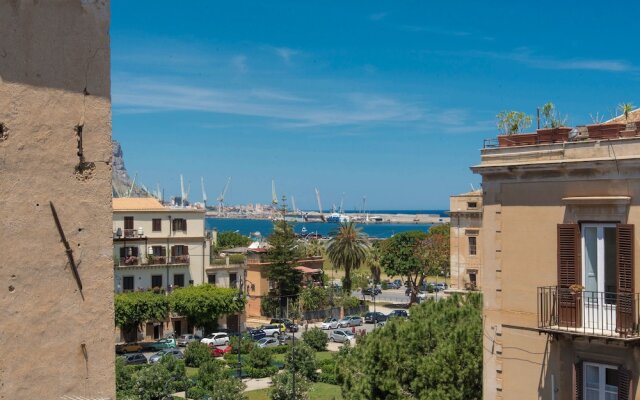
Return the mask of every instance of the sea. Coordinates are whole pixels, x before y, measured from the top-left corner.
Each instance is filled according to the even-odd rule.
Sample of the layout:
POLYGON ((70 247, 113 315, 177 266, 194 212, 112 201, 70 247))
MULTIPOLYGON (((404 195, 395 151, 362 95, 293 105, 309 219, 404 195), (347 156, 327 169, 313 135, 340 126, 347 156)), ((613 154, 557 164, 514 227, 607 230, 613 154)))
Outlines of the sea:
MULTIPOLYGON (((269 220, 238 219, 207 217, 205 220, 205 226, 206 230, 211 230, 216 229, 220 232, 229 231, 236 231, 244 236, 255 235, 258 231, 262 237, 266 237, 270 235, 273 229, 273 222, 269 220)), ((417 223, 404 224, 396 223, 372 223, 370 224, 356 224, 361 228, 363 233, 372 238, 385 239, 402 232, 416 230, 427 232, 433 224, 417 223)), ((315 233, 325 236, 330 236, 339 228, 339 224, 334 223, 316 222, 293 222, 295 233, 302 234, 305 229, 307 234, 311 233, 315 233)), ((447 216, 446 210, 375 210, 369 212, 369 215, 384 214, 408 214, 412 215, 421 214, 430 214, 439 215, 443 217, 447 216)))

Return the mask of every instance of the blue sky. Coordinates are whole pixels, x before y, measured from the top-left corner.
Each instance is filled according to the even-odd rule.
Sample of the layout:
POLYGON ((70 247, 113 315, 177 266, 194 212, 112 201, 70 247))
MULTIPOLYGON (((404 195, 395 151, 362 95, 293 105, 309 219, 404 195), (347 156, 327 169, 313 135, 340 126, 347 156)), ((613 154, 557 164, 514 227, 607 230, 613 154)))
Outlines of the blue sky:
POLYGON ((210 202, 220 193, 228 176, 234 177, 226 200, 231 203, 270 202, 272 177, 279 195, 294 196, 298 208, 315 208, 315 187, 320 190, 324 207, 344 200, 345 207, 360 206, 364 195, 369 209, 417 209, 448 208, 448 195, 466 191, 481 180, 467 168, 478 162, 483 139, 496 136, 495 115, 502 110, 522 110, 534 116, 536 107, 551 100, 572 125, 591 123, 593 118, 614 116, 619 102, 640 102, 640 55, 635 48, 637 18, 640 3, 628 3, 614 8, 602 2, 540 2, 532 3, 460 1, 456 2, 398 1, 287 1, 183 2, 113 0, 111 20, 113 136, 122 143, 128 170, 147 186, 164 188, 166 195, 179 194, 179 174, 191 183, 190 200, 200 201, 200 176, 204 177, 210 202))

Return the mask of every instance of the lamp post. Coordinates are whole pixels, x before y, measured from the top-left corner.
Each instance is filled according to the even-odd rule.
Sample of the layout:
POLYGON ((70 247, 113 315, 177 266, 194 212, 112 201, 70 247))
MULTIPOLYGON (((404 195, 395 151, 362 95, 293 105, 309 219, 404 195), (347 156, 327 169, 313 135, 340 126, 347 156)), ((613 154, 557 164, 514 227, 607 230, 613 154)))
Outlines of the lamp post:
MULTIPOLYGON (((238 352, 237 369, 237 373, 238 379, 242 379, 241 358, 241 343, 240 320, 240 316, 238 316, 237 334, 238 352)), ((243 290, 243 285, 244 285, 242 276, 240 276, 239 287, 238 293, 236 297, 238 302, 242 302, 243 290)))

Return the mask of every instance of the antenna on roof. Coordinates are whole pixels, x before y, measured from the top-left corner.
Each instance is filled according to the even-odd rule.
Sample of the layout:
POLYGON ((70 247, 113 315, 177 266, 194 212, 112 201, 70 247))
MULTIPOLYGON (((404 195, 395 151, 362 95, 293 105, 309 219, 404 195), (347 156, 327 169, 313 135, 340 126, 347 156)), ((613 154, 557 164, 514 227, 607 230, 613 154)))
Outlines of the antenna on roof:
POLYGON ((470 184, 472 191, 475 191, 475 189, 472 183, 470 183, 470 184))

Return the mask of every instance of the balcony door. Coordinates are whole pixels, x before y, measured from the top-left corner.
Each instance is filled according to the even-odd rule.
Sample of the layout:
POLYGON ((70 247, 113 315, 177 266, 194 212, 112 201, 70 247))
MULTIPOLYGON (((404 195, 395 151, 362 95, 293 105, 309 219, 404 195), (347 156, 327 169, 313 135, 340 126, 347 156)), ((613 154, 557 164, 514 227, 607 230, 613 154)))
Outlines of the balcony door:
POLYGON ((584 328, 603 330, 614 330, 616 325, 617 280, 616 243, 616 224, 592 224, 582 224, 582 276, 584 314, 584 328))

